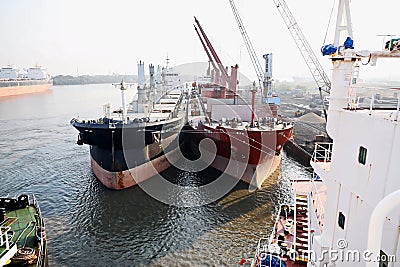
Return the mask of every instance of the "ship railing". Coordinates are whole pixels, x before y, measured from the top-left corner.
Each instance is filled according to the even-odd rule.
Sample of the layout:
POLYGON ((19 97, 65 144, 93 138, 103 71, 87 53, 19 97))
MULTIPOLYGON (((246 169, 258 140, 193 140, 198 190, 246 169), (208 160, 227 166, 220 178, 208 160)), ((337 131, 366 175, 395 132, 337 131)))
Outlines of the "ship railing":
POLYGON ((270 239, 265 237, 261 237, 258 242, 257 245, 256 253, 255 254, 255 258, 257 258, 260 253, 265 251, 269 244, 270 240, 270 239))
POLYGON ((277 263, 279 263, 279 266, 283 266, 283 262, 284 262, 280 256, 275 253, 269 251, 268 249, 270 241, 270 239, 268 238, 263 237, 259 239, 257 246, 256 252, 253 260, 251 264, 252 267, 264 267, 277 266, 272 263, 272 262, 274 258, 277 263), (265 260, 269 257, 269 262, 265 260))
MULTIPOLYGON (((400 94, 400 86, 386 87, 381 87, 363 86, 355 85, 350 88, 348 95, 348 109, 353 110, 369 110, 371 114, 375 110, 382 110, 395 111, 399 112, 400 94)), ((392 120, 393 119, 397 120, 397 117, 392 116, 392 120)), ((397 116, 400 114, 396 114, 397 116)))
POLYGON ((9 226, 5 226, 7 227, 0 227, 0 246, 6 246, 6 250, 9 250, 10 244, 9 245, 8 235, 8 231, 11 231, 11 227, 9 226))
POLYGON ((302 194, 306 194, 309 199, 308 204, 309 202, 309 210, 315 210, 316 220, 318 221, 318 225, 321 232, 322 232, 325 210, 325 205, 321 194, 326 194, 320 191, 319 187, 323 180, 316 174, 312 168, 305 168, 311 173, 307 178, 303 178, 292 180, 292 184, 297 182, 300 183, 305 182, 310 184, 311 188, 306 191, 293 189, 294 194, 297 192, 302 194))
POLYGON ((278 266, 287 266, 282 264, 285 264, 285 262, 282 258, 278 256, 273 253, 267 252, 261 252, 258 259, 256 261, 252 266, 257 267, 268 267, 277 266, 278 263, 278 266), (265 261, 265 263, 264 264, 263 259, 267 259, 269 256, 269 261, 265 261), (276 263, 273 263, 274 262, 276 263))
POLYGON ((333 143, 316 143, 315 146, 312 158, 313 163, 314 162, 318 162, 327 163, 331 162, 332 153, 333 143))
MULTIPOLYGON (((40 266, 44 266, 45 255, 46 253, 45 243, 46 235, 44 231, 38 231, 39 243, 39 251, 37 260, 36 265, 37 267, 40 266)), ((44 228, 44 223, 39 204, 34 194, 32 194, 32 202, 38 214, 38 218, 36 218, 36 220, 40 219, 40 227, 44 228)))

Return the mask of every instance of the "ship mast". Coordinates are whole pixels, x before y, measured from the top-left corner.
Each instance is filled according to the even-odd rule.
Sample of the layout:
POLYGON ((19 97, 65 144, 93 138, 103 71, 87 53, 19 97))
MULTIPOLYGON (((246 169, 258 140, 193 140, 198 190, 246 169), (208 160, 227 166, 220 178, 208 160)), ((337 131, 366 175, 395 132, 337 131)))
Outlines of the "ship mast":
MULTIPOLYGON (((121 83, 117 84, 113 84, 115 87, 120 86, 120 88, 119 88, 121 92, 122 116, 123 123, 127 123, 127 112, 125 100, 125 96, 127 88, 127 86, 130 86, 130 84, 126 84, 122 79, 121 83)), ((107 107, 107 105, 105 108, 106 111, 107 107)), ((109 105, 108 108, 109 110, 109 105)))
POLYGON ((255 98, 257 91, 256 84, 257 83, 253 82, 253 87, 251 91, 252 95, 252 103, 251 118, 251 122, 250 127, 253 128, 255 127, 255 98))
POLYGON ((346 1, 340 0, 339 3, 337 18, 336 25, 335 33, 334 46, 338 48, 340 40, 341 34, 341 33, 345 31, 346 37, 349 37, 353 39, 353 34, 352 27, 350 10, 349 1, 347 0, 346 1))

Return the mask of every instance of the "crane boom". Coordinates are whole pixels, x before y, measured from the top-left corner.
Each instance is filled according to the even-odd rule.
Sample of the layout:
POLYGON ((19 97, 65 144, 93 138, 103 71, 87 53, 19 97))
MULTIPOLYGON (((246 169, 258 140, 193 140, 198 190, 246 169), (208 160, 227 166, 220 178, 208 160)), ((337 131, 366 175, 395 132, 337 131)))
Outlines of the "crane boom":
POLYGON ((223 66, 223 65, 216 52, 208 38, 199 22, 195 16, 195 22, 199 28, 200 31, 206 43, 218 66, 222 76, 224 77, 224 81, 228 81, 228 79, 229 77, 227 72, 223 66))
MULTIPOLYGON (((208 50, 206 45, 201 37, 201 36, 196 26, 194 25, 195 30, 202 44, 203 48, 205 51, 209 59, 209 61, 212 65, 214 69, 218 74, 219 72, 219 70, 214 61, 209 51, 208 50)), ((219 74, 216 75, 219 76, 219 74)))
POLYGON ((307 65, 321 93, 321 90, 329 94, 331 87, 331 83, 329 79, 311 48, 295 19, 284 0, 273 0, 284 21, 289 30, 307 65))
POLYGON ((238 25, 240 31, 242 35, 251 60, 259 82, 261 89, 263 88, 262 83, 264 79, 264 75, 263 70, 259 61, 257 57, 254 49, 251 42, 246 30, 237 10, 233 0, 229 0, 235 19, 238 25))

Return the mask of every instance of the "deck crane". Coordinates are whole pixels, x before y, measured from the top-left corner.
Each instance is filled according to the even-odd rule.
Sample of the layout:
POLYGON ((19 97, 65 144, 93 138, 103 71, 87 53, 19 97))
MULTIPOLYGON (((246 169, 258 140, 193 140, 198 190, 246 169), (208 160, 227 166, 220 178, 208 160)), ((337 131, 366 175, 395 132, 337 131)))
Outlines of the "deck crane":
POLYGON ((206 51, 213 66, 215 70, 219 70, 221 74, 222 81, 222 85, 225 86, 228 81, 229 77, 227 71, 224 67, 221 61, 211 43, 208 38, 199 22, 195 16, 194 18, 196 23, 204 39, 204 41, 202 40, 200 35, 196 27, 195 28, 196 31, 202 43, 203 47, 206 51), (208 48, 209 48, 211 53, 215 60, 218 66, 218 69, 216 69, 212 59, 207 51, 206 47, 205 45, 206 44, 208 48), (205 40, 205 44, 204 44, 204 42, 205 40))
MULTIPOLYGON (((322 102, 322 91, 323 91, 329 94, 331 87, 331 83, 328 77, 322 67, 317 58, 306 39, 295 19, 287 5, 284 0, 273 0, 285 23, 289 30, 307 65, 318 87, 320 94, 322 102)), ((323 104, 323 109, 326 120, 327 117, 326 110, 323 102, 323 104)))
POLYGON ((266 69, 264 73, 251 42, 243 23, 240 17, 234 2, 233 0, 229 0, 234 16, 244 40, 247 49, 255 71, 258 79, 259 85, 261 89, 262 101, 264 101, 264 99, 272 96, 272 73, 271 58, 272 54, 263 55, 266 62, 266 69))
POLYGON ((223 64, 217 54, 210 41, 196 17, 195 16, 195 21, 196 25, 194 25, 196 32, 209 59, 209 61, 213 66, 215 73, 213 80, 213 87, 215 87, 212 93, 208 92, 206 97, 227 98, 231 98, 236 99, 237 95, 237 85, 238 67, 237 63, 235 66, 231 66, 231 75, 228 75, 228 67, 224 68, 223 64), (215 85, 220 85, 216 87, 215 85))

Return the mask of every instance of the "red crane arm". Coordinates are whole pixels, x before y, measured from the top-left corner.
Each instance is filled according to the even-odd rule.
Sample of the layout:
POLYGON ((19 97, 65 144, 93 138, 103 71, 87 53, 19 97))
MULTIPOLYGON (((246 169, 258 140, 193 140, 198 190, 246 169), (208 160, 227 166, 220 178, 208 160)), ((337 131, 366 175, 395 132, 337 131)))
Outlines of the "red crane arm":
POLYGON ((223 67, 222 63, 214 49, 211 43, 208 38, 199 22, 195 16, 195 21, 200 30, 203 37, 207 45, 217 64, 222 74, 226 80, 227 82, 228 78, 228 75, 225 68, 223 67))

